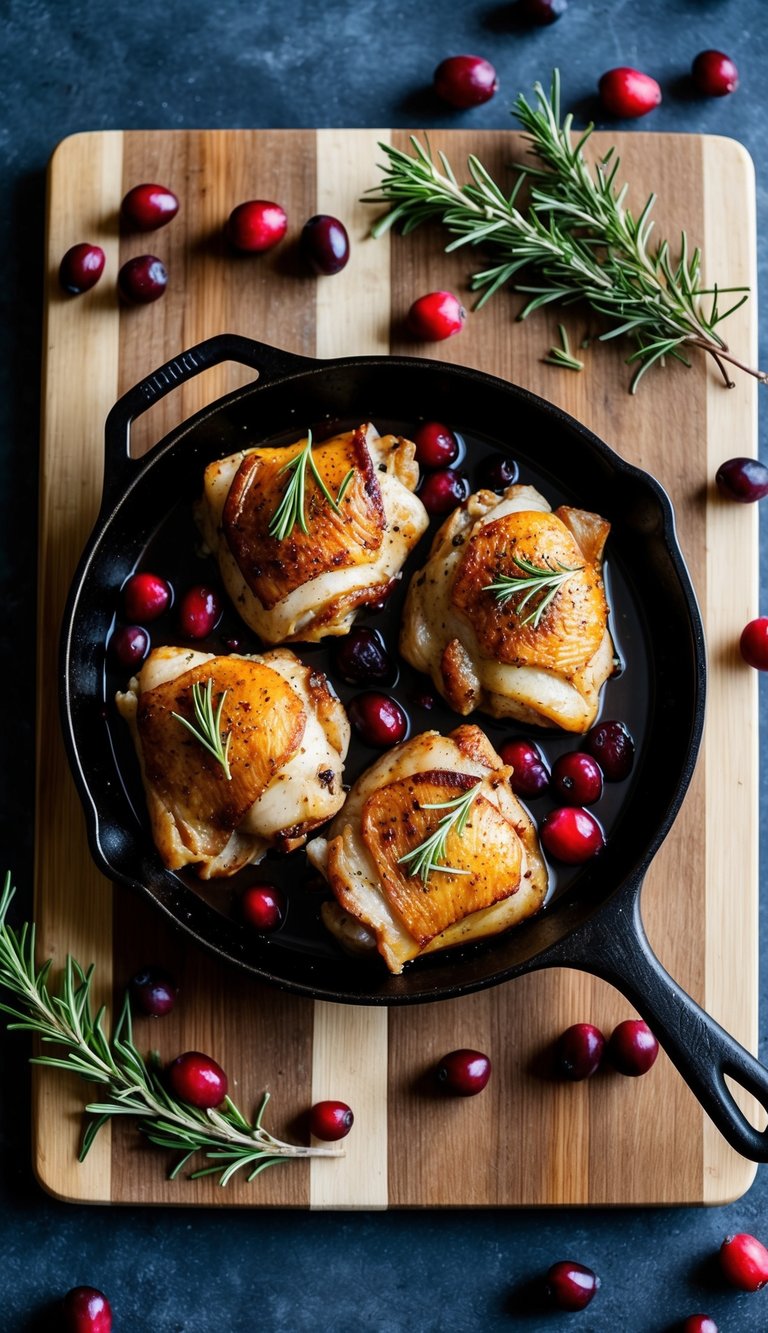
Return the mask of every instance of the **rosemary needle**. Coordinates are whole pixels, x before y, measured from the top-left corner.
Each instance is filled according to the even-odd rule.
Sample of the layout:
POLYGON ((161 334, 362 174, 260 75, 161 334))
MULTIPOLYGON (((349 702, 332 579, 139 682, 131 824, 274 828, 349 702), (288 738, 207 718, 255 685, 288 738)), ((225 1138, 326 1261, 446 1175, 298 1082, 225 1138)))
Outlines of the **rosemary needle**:
POLYGON ((229 763, 229 754, 232 736, 231 731, 224 738, 221 733, 221 720, 224 703, 228 690, 223 690, 214 713, 212 689, 213 683, 209 677, 204 693, 200 682, 195 682, 192 687, 192 696, 196 725, 174 711, 171 715, 182 724, 201 745, 205 747, 221 765, 228 781, 232 781, 229 763))
POLYGON ((279 470, 278 476, 287 473, 291 474, 288 486, 269 524, 268 533, 281 541, 288 537, 296 524, 306 536, 309 532, 305 512, 306 474, 308 468, 326 500, 337 514, 341 513, 340 504, 354 476, 354 468, 350 469, 343 479, 335 498, 330 493, 316 465, 312 451, 312 433, 309 429, 305 446, 279 470))
POLYGON ((569 369, 573 371, 581 371, 584 367, 584 363, 572 354, 566 330, 564 324, 558 324, 558 329, 561 341, 561 347, 551 346, 548 355, 542 358, 545 363, 569 369))
POLYGON ((522 576, 500 574, 494 582, 484 586, 483 590, 494 592, 499 602, 503 605, 512 597, 522 594, 514 609, 518 617, 532 599, 538 597, 529 613, 519 621, 522 626, 532 623, 533 629, 537 628, 545 611, 552 601, 560 587, 575 573, 580 572, 584 567, 569 567, 561 564, 538 566, 522 557, 513 556, 513 562, 521 572, 522 576))
POLYGON ((423 810, 445 810, 449 812, 441 818, 432 834, 415 848, 398 859, 398 864, 409 866, 409 873, 418 877, 427 886, 430 873, 434 871, 455 875, 466 875, 472 872, 444 864, 448 836, 453 829, 460 837, 466 826, 473 802, 479 793, 481 781, 456 798, 444 802, 420 805, 423 810))

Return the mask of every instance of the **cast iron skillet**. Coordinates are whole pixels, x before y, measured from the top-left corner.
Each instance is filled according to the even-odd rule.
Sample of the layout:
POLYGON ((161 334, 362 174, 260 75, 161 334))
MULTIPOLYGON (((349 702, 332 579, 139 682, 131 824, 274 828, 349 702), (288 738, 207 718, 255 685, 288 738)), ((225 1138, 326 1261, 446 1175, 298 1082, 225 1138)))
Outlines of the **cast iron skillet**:
MULTIPOLYGON (((107 420, 104 494, 98 519, 74 579, 65 615, 62 642, 62 716, 67 749, 86 814, 91 851, 102 872, 152 899, 165 914, 210 950, 280 988, 327 1001, 388 1005, 452 998, 552 965, 583 969, 615 984, 648 1022, 715 1123, 734 1148, 754 1160, 768 1161, 768 1134, 750 1126, 727 1088, 725 1074, 768 1106, 768 1072, 691 1000, 665 971, 648 944, 638 908, 644 873, 674 821, 691 778, 702 733, 705 684, 704 636, 696 599, 676 540, 672 505, 655 479, 628 464, 570 416, 526 391, 472 369, 412 358, 357 357, 323 362, 292 355, 235 335, 214 337, 169 362, 121 398, 107 420), (205 886, 164 870, 149 838, 133 756, 111 702, 115 686, 104 655, 122 584, 140 561, 169 558, 179 541, 189 553, 194 539, 189 513, 206 462, 263 439, 295 438, 311 424, 317 433, 371 419, 382 428, 425 418, 444 419, 473 438, 472 450, 502 449, 521 460, 524 480, 538 482, 552 503, 565 498, 610 518, 615 630, 625 646, 629 684, 621 705, 641 743, 631 784, 615 784, 605 814, 609 836, 606 851, 560 886, 542 914, 494 940, 422 960, 394 978, 376 963, 346 959, 319 926, 317 899, 297 885, 296 857, 284 863, 282 874, 293 891, 286 928, 271 937, 253 935, 237 920, 232 885, 205 886), (225 359, 256 369, 258 381, 218 401, 182 424, 138 462, 130 456, 130 422, 175 386, 225 359)), ((413 730, 457 725, 458 719, 440 706, 430 713, 413 706, 413 730)), ((495 741, 509 731, 481 716, 477 719, 495 741)), ((350 776, 375 757, 370 751, 350 757, 350 776)), ((328 653, 322 648, 307 649, 324 668, 328 653)), ((574 737, 554 741, 572 750, 574 737)), ((413 687, 402 677, 396 694, 413 687)))

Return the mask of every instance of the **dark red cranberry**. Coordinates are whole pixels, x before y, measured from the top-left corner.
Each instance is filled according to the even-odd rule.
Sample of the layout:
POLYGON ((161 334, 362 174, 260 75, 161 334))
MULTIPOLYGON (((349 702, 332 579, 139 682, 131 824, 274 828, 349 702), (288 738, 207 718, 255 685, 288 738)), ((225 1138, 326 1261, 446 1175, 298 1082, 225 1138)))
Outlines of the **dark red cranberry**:
POLYGON ((384 748, 398 743, 406 737, 408 726, 407 717, 397 701, 388 695, 372 691, 367 691, 352 698, 346 707, 350 721, 365 744, 378 748, 384 748))
POLYGON ((185 636, 192 639, 203 639, 211 633, 217 624, 222 614, 222 607, 220 598, 216 591, 204 586, 196 586, 189 589, 182 598, 179 605, 178 617, 180 632, 185 636))
POLYGON ((746 625, 740 637, 740 649, 743 659, 752 667, 760 671, 768 670, 768 618, 761 617, 753 620, 746 625))
POLYGON ((747 1233, 740 1233, 726 1237, 720 1248, 720 1259, 722 1270, 727 1280, 734 1286, 742 1290, 754 1292, 763 1287, 768 1281, 768 1250, 758 1239, 747 1233))
POLYGON ((238 636, 226 636, 222 638, 222 643, 229 653, 240 653, 243 649, 243 642, 238 636))
POLYGON ((422 424, 414 435, 413 440, 416 447, 416 457, 421 466, 427 468, 440 468, 447 467, 455 461, 459 453, 459 443, 453 432, 441 423, 432 421, 422 424))
POLYGON ((639 1019, 630 1019, 618 1024, 611 1035, 607 1048, 607 1056, 618 1072, 630 1077, 640 1076, 647 1072, 655 1062, 659 1052, 659 1043, 645 1022, 639 1019))
POLYGON ((127 261, 120 269, 118 275, 118 292, 125 302, 132 305, 151 303, 162 296, 167 286, 168 278, 167 271, 161 260, 151 255, 142 255, 127 261))
POLYGON ((630 67, 619 67, 610 70, 603 74, 599 81, 599 91, 603 109, 610 115, 624 119, 642 117, 660 104, 662 97, 660 86, 652 77, 630 67))
POLYGON ((143 662, 149 652, 150 642, 149 634, 143 627, 136 625, 123 625, 116 628, 109 642, 109 646, 111 654, 118 664, 129 669, 133 669, 143 662))
POLYGON ((469 494, 469 483, 462 473, 449 469, 442 469, 428 474, 424 479, 418 492, 419 497, 428 512, 433 515, 441 515, 449 513, 465 500, 469 494))
POLYGON ((436 1069, 436 1079, 445 1091, 457 1096, 467 1097, 477 1095, 487 1086, 492 1070, 491 1061, 484 1053, 470 1049, 457 1049, 443 1056, 436 1069))
POLYGON ((470 55, 461 55, 447 58, 440 63, 434 71, 433 80, 434 88, 439 97, 454 107, 464 109, 482 104, 491 99, 498 89, 499 83, 495 69, 489 61, 481 57, 470 55))
POLYGON ((315 273, 319 275, 332 275, 341 271, 347 264, 350 254, 350 247, 348 233, 340 220, 330 215, 320 214, 312 217, 305 223, 301 233, 300 246, 303 255, 315 273))
POLYGON ((207 1055, 192 1050, 179 1056, 168 1067, 168 1079, 175 1096, 200 1109, 209 1109, 217 1107, 224 1100, 228 1090, 228 1079, 221 1067, 207 1055))
POLYGON ((706 50, 699 53, 695 58, 692 65, 692 78, 696 90, 703 95, 717 97, 726 95, 735 91, 739 84, 738 70, 733 61, 725 54, 716 50, 706 50))
POLYGON ((574 1261, 566 1260, 553 1264, 548 1271, 546 1277, 546 1290, 551 1303, 558 1309, 565 1311, 578 1311, 584 1309, 591 1301, 600 1287, 600 1280, 593 1270, 574 1261))
POLYGON ((414 301, 409 310, 407 318, 408 327, 415 337, 424 341, 439 341, 444 340, 460 332, 466 318, 466 311, 457 298, 449 291, 439 291, 426 294, 414 301))
POLYGON ((147 572, 140 572, 130 577, 123 588, 124 610, 129 619, 142 622, 150 622, 158 618, 170 606, 172 599, 172 590, 168 582, 157 575, 147 572))
POLYGON ((718 1327, 714 1320, 708 1316, 703 1314, 695 1314, 688 1317, 684 1322, 681 1329, 681 1333, 718 1333, 718 1327))
POLYGON ((105 264, 105 253, 100 246, 87 243, 79 243, 70 248, 62 258, 59 270, 59 280, 62 287, 66 292, 76 295, 81 294, 90 289, 97 283, 103 272, 105 264))
POLYGON ((242 898, 242 911, 245 921, 259 931, 267 933, 274 931, 283 923, 285 911, 284 899, 280 890, 270 884, 255 884, 245 889, 242 898))
POLYGON ((357 627, 335 642, 333 653, 333 665, 335 673, 348 683, 361 685, 392 683, 397 670, 378 631, 365 627, 357 627))
POLYGON ((518 480, 519 470, 517 463, 513 460, 497 454, 493 454, 485 458, 479 466, 477 472, 477 483, 479 488, 489 489, 496 492, 501 492, 518 480))
POLYGON ((262 253, 276 246, 283 238, 287 229, 287 216, 282 207, 276 203, 262 200, 254 200, 242 203, 233 210, 228 219, 226 230, 229 241, 234 248, 245 253, 262 253))
POLYGON ((570 752, 559 757, 553 766, 551 782, 553 787, 560 797, 569 805, 591 805, 600 798, 603 788, 603 773, 597 761, 589 754, 581 752, 570 752))
POLYGON ((628 729, 623 722, 616 720, 606 720, 598 723, 588 732, 585 741, 585 748, 599 763, 605 779, 609 781, 622 781, 630 774, 634 759, 634 742, 628 729))
POLYGON ((98 1289, 87 1286, 78 1286, 69 1290, 63 1298, 62 1306, 63 1328, 66 1333, 112 1333, 112 1314, 110 1304, 105 1294, 98 1289))
POLYGON ((756 459, 739 457, 725 461, 719 468, 716 474, 716 483, 719 491, 724 497, 742 503, 753 503, 762 499, 768 494, 768 467, 756 459))
POLYGON ((567 1028, 557 1040, 555 1058, 557 1072, 563 1077, 573 1081, 581 1081, 590 1077, 597 1071, 601 1064, 606 1044, 604 1034, 595 1026, 588 1023, 577 1023, 567 1028))
POLYGON ((161 1017, 171 1012, 177 999, 178 988, 172 977, 160 967, 147 966, 133 976, 129 984, 130 995, 135 1009, 144 1014, 154 1017, 161 1017))
POLYGON ((522 17, 533 24, 542 25, 548 25, 559 19, 568 7, 568 0, 520 0, 519 11, 522 17))
POLYGON ((435 706, 436 700, 434 695, 429 691, 420 690, 412 694, 411 698, 415 706, 422 708, 429 711, 435 706))
POLYGON ((354 1114, 348 1105, 340 1101, 332 1100, 324 1100, 313 1105, 310 1112, 310 1131, 313 1136, 324 1141, 337 1141, 345 1137, 350 1131, 354 1122, 354 1114))
POLYGON ((169 223, 177 214, 179 207, 179 199, 169 188, 157 184, 143 183, 132 188, 125 196, 121 205, 121 218, 126 225, 136 230, 143 231, 155 230, 169 223))
POLYGON ((525 740, 512 740, 501 746, 499 753, 504 763, 510 766, 514 769, 510 784, 516 795, 531 799, 541 795, 549 784, 550 774, 543 756, 536 745, 525 740))
POLYGON ((604 834, 600 824, 587 810, 577 806, 565 806, 551 811, 542 822, 540 833, 542 843, 546 851, 554 858, 566 864, 581 864, 599 853, 605 846, 604 834))

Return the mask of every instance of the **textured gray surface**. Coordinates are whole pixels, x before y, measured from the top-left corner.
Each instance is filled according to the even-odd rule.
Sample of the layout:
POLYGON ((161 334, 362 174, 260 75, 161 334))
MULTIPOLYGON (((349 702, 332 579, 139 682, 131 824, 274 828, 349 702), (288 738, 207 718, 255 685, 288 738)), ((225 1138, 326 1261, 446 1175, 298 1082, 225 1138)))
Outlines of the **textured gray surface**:
MULTIPOLYGON (((13 664, 13 696, 2 725, 2 847, 28 902, 32 844, 34 586, 44 169, 55 142, 76 130, 106 128, 441 124, 505 127, 513 94, 560 65, 566 106, 591 116, 596 77, 614 64, 634 64, 655 74, 664 89, 664 103, 641 128, 721 133, 743 140, 757 163, 761 281, 768 257, 765 0, 617 0, 599 3, 573 0, 564 18, 551 27, 526 32, 516 23, 512 5, 373 3, 219 3, 137 0, 130 6, 97 1, 0 0, 0 251, 6 256, 0 294, 0 445, 3 483, 0 495, 1 646, 4 660, 13 664), (484 54, 498 67, 501 93, 483 108, 454 116, 438 108, 428 90, 433 67, 445 55, 468 51, 484 54), (686 77, 694 53, 711 46, 727 50, 741 70, 742 87, 732 98, 704 101, 692 96, 686 77)), ((764 1167, 746 1198, 724 1209, 309 1216, 87 1209, 56 1204, 39 1191, 29 1169, 29 1110, 25 1039, 0 1036, 0 1248, 3 1275, 0 1318, 2 1333, 51 1327, 52 1301, 71 1285, 87 1281, 109 1291, 121 1333, 257 1333, 357 1333, 466 1333, 481 1328, 557 1328, 569 1318, 521 1312, 520 1287, 558 1257, 574 1257, 598 1269, 604 1285, 590 1309, 572 1320, 581 1333, 643 1333, 674 1328, 676 1319, 703 1308, 733 1333, 768 1328, 768 1295, 743 1296, 725 1290, 707 1261, 727 1231, 746 1230, 768 1237, 768 1185, 764 1167)))

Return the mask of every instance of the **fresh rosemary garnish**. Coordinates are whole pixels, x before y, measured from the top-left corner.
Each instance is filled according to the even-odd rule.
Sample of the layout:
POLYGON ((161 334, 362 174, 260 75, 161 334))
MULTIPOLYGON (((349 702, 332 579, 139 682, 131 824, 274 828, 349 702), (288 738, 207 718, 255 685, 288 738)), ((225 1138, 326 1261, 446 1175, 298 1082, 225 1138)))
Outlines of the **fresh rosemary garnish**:
POLYGON ((191 1173, 191 1178, 218 1174, 220 1185, 225 1185, 239 1169, 247 1168, 249 1181, 268 1167, 289 1159, 341 1155, 341 1149, 308 1147, 285 1143, 269 1134, 260 1124, 270 1095, 265 1092, 255 1120, 251 1123, 227 1096, 221 1109, 202 1111, 175 1099, 165 1087, 157 1054, 146 1063, 133 1041, 128 995, 111 1039, 104 1033, 104 1006, 93 1016, 91 1001, 93 965, 86 971, 68 955, 59 990, 48 988, 52 959, 38 968, 35 963, 35 926, 26 922, 17 933, 6 921, 14 891, 7 873, 0 901, 0 987, 15 997, 15 1005, 0 1002, 0 1010, 13 1019, 8 1029, 32 1032, 44 1043, 52 1043, 63 1049, 65 1055, 33 1057, 32 1063, 67 1071, 103 1088, 103 1097, 85 1107, 91 1117, 83 1135, 79 1160, 85 1158, 100 1128, 115 1116, 136 1117, 143 1132, 152 1143, 182 1155, 169 1174, 173 1180, 198 1152, 208 1164, 191 1173))
POLYGON ((498 262, 474 275, 470 286, 481 293, 478 306, 524 269, 528 277, 515 288, 529 297, 520 318, 549 303, 585 300, 611 324, 600 340, 631 334, 638 346, 627 360, 638 364, 630 389, 634 392, 646 370, 670 356, 687 364, 686 351, 695 348, 711 355, 731 388, 726 362, 768 383, 768 373, 750 368, 732 355, 715 327, 747 299, 748 288, 701 287, 701 250, 691 250, 683 230, 677 264, 672 261, 667 240, 649 249, 655 195, 651 195, 637 218, 624 206, 627 185, 617 186, 619 160, 613 147, 591 168, 583 153, 594 127, 590 124, 573 143, 571 114, 561 124, 559 74, 554 70, 549 97, 537 82, 533 106, 520 94, 514 108, 538 165, 522 164, 511 193, 507 196, 475 155, 468 157, 469 182, 460 186, 444 152, 434 160, 428 147, 412 136, 413 155, 382 143, 387 158, 380 186, 367 192, 368 202, 390 204, 389 212, 371 227, 375 236, 399 222, 405 235, 426 221, 441 221, 455 238, 445 249, 451 251, 465 245, 480 246, 495 254, 498 262), (719 309, 723 293, 742 293, 729 309, 719 309), (530 186, 526 204, 518 202, 523 183, 530 186))
POLYGON ((523 557, 513 556, 513 562, 522 572, 522 576, 500 574, 494 582, 484 586, 483 590, 493 592, 500 604, 504 605, 509 599, 519 594, 523 594, 514 609, 518 618, 532 598, 539 596, 532 609, 526 616, 520 619, 520 626, 532 624, 533 628, 537 628, 545 611, 555 597, 558 590, 573 574, 581 571, 583 567, 569 567, 557 562, 555 566, 546 561, 544 566, 537 566, 523 557))
POLYGON ((551 346, 548 355, 542 359, 545 363, 569 369, 573 371, 581 371, 584 367, 584 363, 572 354, 566 330, 564 324, 558 324, 558 329, 561 341, 561 347, 551 346))
POLYGON ((415 848, 398 859, 398 864, 409 866, 408 873, 419 878, 427 886, 432 870, 455 875, 468 875, 470 871, 449 866, 443 863, 449 833, 454 829, 457 835, 461 836, 467 823, 473 802, 479 793, 480 781, 456 798, 445 802, 420 805, 423 810, 445 810, 449 812, 441 818, 432 834, 415 848))
POLYGON ((343 479, 335 498, 330 493, 316 465, 312 452, 312 433, 309 429, 305 446, 279 470, 278 477, 286 472, 292 473, 287 489, 269 525, 268 532, 282 542, 291 532, 296 524, 305 535, 309 533, 305 513, 306 472, 308 467, 323 495, 336 514, 341 513, 340 504, 354 476, 354 468, 350 469, 343 479))
POLYGON ((222 766, 227 780, 231 780, 231 773, 229 763, 229 754, 232 736, 231 731, 224 737, 221 733, 221 720, 224 703, 228 691, 224 690, 219 697, 218 704, 214 713, 212 689, 212 679, 208 678, 204 693, 200 682, 195 682, 192 686, 192 698, 195 717, 197 725, 175 712, 171 715, 185 727, 198 742, 205 747, 222 766))

